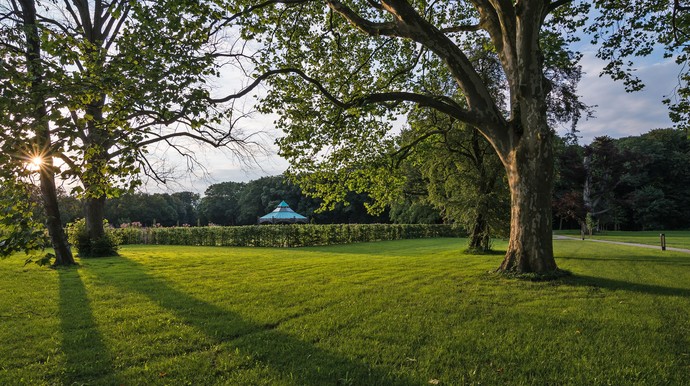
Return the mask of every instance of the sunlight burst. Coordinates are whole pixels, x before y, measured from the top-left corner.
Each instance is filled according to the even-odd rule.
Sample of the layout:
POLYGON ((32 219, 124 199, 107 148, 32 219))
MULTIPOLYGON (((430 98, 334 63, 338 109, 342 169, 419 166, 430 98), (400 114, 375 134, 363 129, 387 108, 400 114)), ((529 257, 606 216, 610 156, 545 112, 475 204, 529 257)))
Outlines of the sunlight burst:
POLYGON ((34 171, 38 171, 41 167, 44 162, 43 158, 40 156, 33 156, 30 160, 30 161, 28 166, 30 170, 34 171))

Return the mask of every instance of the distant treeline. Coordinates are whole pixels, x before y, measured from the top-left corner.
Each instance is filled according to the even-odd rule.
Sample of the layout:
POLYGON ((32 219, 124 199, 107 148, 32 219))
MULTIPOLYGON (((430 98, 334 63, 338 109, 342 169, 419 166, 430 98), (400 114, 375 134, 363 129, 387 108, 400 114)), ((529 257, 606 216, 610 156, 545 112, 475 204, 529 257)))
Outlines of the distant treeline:
MULTIPOLYGON (((572 229, 587 224, 599 229, 624 230, 690 229, 690 140, 686 132, 672 129, 658 129, 642 135, 618 139, 599 137, 587 146, 579 145, 574 137, 557 141, 555 145, 555 161, 556 179, 553 196, 554 229, 572 229)), ((350 193, 347 198, 351 205, 338 205, 334 210, 322 213, 315 213, 321 201, 304 196, 299 188, 282 176, 260 178, 246 183, 224 182, 209 186, 203 197, 193 192, 181 192, 169 194, 128 194, 108 200, 106 206, 106 219, 114 226, 133 223, 145 226, 250 225, 256 224, 258 217, 270 212, 284 199, 295 211, 308 217, 312 223, 323 224, 346 223, 443 223, 443 215, 453 208, 439 209, 430 204, 428 196, 421 194, 409 196, 404 202, 393 204, 380 216, 368 215, 365 205, 370 199, 367 194, 350 193)), ((63 194, 59 198, 63 224, 84 216, 78 199, 63 194)))
MULTIPOLYGON (((123 224, 148 227, 157 226, 165 227, 176 226, 219 225, 224 226, 257 224, 258 218, 274 210, 279 203, 284 200, 297 212, 308 217, 311 222, 321 224, 344 223, 390 223, 387 213, 377 216, 368 214, 364 205, 369 198, 366 194, 350 193, 348 197, 349 205, 337 205, 334 210, 321 213, 314 213, 321 203, 317 200, 304 196, 299 188, 282 176, 263 177, 246 183, 240 182, 223 182, 209 186, 202 197, 197 193, 187 192, 146 194, 146 193, 125 194, 120 197, 108 199, 105 210, 105 217, 112 226, 119 227, 123 224)), ((81 204, 75 197, 61 195, 60 199, 62 220, 65 224, 83 216, 81 204)))
POLYGON ((686 131, 669 129, 657 129, 642 135, 616 139, 600 136, 587 146, 564 142, 557 147, 556 182, 553 201, 554 205, 555 227, 574 228, 583 223, 592 225, 595 229, 624 230, 690 229, 690 140, 686 131))

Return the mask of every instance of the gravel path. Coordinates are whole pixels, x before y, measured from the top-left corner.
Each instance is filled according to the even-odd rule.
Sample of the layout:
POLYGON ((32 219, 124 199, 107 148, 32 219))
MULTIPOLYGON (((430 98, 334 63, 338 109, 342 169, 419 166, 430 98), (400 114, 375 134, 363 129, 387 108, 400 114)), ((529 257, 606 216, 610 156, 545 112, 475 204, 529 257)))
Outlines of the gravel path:
MULTIPOLYGON (((604 243, 620 245, 640 247, 644 248, 661 250, 661 246, 657 246, 645 244, 632 243, 612 241, 605 240, 589 239, 585 239, 584 241, 604 243)), ((554 240, 570 240, 583 241, 579 238, 560 235, 554 235, 554 240)), ((676 248, 667 246, 666 250, 686 253, 690 253, 690 249, 676 248)))

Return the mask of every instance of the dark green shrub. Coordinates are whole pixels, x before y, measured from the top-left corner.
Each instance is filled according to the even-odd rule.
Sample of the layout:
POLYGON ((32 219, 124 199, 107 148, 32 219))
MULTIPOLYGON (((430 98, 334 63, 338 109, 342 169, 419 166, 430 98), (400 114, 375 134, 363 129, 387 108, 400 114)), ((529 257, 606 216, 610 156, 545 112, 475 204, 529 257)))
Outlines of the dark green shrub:
POLYGON ((120 233, 109 227, 107 220, 104 220, 105 235, 94 239, 90 238, 87 231, 85 219, 80 219, 67 225, 68 242, 77 250, 79 257, 100 257, 117 255, 118 247, 121 241, 120 233))
POLYGON ((466 233, 458 225, 418 224, 326 224, 322 225, 306 224, 304 225, 272 225, 189 227, 155 228, 130 228, 113 230, 116 234, 120 235, 124 244, 190 245, 212 246, 294 247, 340 244, 388 240, 441 237, 465 237, 466 233))

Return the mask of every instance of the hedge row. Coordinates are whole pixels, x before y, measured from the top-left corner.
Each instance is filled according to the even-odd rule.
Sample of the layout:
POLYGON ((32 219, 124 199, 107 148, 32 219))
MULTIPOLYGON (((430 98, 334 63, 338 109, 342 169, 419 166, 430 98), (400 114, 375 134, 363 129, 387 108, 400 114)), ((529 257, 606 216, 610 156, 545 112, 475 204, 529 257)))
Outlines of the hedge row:
POLYGON ((453 225, 401 224, 335 224, 321 225, 307 224, 305 225, 276 225, 232 226, 152 228, 131 228, 115 229, 116 234, 122 239, 121 244, 184 245, 207 246, 299 247, 390 240, 442 237, 464 237, 465 233, 459 226, 453 225))

